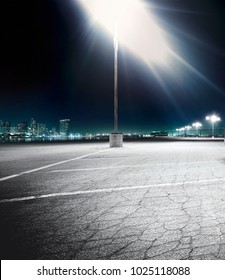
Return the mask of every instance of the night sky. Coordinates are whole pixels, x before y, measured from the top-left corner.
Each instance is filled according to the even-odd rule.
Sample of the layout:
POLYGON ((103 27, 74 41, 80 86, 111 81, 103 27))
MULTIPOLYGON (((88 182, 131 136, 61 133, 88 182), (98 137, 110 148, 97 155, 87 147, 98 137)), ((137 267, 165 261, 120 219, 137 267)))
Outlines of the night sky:
MULTIPOLYGON (((109 132, 113 130, 113 45, 112 38, 97 25, 91 25, 90 19, 82 8, 77 4, 76 0, 9 0, 1 2, 0 31, 1 40, 0 65, 0 120, 9 120, 16 125, 18 121, 29 121, 32 116, 39 122, 46 123, 48 127, 57 126, 59 119, 70 118, 73 132, 109 132)), ((124 132, 145 132, 158 129, 173 129, 190 124, 195 121, 203 121, 206 115, 212 113, 216 113, 223 119, 219 126, 224 127, 225 118, 225 1, 218 0, 149 0, 152 11, 167 34, 172 48, 181 60, 172 59, 169 68, 164 69, 160 66, 155 66, 161 82, 155 76, 149 68, 125 49, 119 48, 119 131, 124 132)))

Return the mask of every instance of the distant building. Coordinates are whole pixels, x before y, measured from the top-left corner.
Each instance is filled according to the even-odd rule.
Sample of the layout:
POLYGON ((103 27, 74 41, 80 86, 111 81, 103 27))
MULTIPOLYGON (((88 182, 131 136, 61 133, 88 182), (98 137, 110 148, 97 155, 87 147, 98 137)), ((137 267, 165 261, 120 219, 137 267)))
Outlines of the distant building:
POLYGON ((12 134, 17 134, 18 132, 18 127, 17 126, 13 126, 13 128, 11 125, 10 132, 12 134))
POLYGON ((0 134, 4 133, 3 132, 3 122, 4 121, 0 120, 0 134))
POLYGON ((3 134, 9 134, 10 132, 11 125, 10 121, 0 121, 0 133, 3 134))
POLYGON ((22 121, 18 123, 18 127, 17 132, 20 133, 27 133, 28 129, 28 125, 27 122, 23 121, 22 121))
POLYGON ((57 133, 55 126, 54 128, 53 126, 50 132, 52 135, 56 135, 57 133))
POLYGON ((68 136, 69 134, 69 129, 70 119, 63 119, 59 121, 60 131, 60 135, 63 136, 68 136))
POLYGON ((47 133, 47 129, 45 124, 41 123, 38 123, 37 126, 37 134, 38 136, 42 136, 46 134, 47 133))
POLYGON ((35 119, 33 118, 31 118, 30 125, 30 132, 32 135, 36 135, 37 133, 37 123, 35 119))

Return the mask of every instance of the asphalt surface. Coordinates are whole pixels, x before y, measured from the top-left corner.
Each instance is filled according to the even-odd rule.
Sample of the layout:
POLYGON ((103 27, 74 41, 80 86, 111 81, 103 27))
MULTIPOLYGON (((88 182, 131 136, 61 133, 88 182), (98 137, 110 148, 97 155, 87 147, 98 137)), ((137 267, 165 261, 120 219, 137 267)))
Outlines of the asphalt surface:
POLYGON ((48 144, 0 145, 0 251, 1 259, 141 259, 225 259, 225 146, 223 142, 163 142, 137 143, 125 143, 124 148, 109 149, 107 143, 79 144, 48 144))

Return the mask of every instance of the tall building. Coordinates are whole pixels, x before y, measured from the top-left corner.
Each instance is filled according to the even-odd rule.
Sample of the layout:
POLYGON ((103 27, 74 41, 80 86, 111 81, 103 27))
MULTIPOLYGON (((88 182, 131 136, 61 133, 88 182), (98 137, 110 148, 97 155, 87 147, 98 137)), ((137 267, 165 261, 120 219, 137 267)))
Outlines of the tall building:
POLYGON ((68 136, 69 134, 69 129, 70 119, 63 119, 59 121, 60 123, 59 122, 60 128, 60 135, 63 136, 68 136))
POLYGON ((18 124, 18 131, 17 129, 18 133, 27 133, 28 127, 28 126, 27 122, 23 121, 20 121, 18 124))
POLYGON ((10 132, 11 125, 10 121, 0 121, 0 133, 3 134, 9 134, 10 132))
POLYGON ((32 135, 36 135, 37 133, 37 123, 35 119, 33 118, 31 118, 30 125, 30 132, 32 135))
POLYGON ((54 128, 53 126, 50 132, 52 135, 56 135, 57 133, 55 126, 54 128))
POLYGON ((4 133, 3 132, 3 122, 4 121, 0 120, 0 134, 4 133))
POLYGON ((10 131, 11 134, 17 134, 18 132, 18 127, 16 126, 11 126, 10 131))
POLYGON ((46 134, 47 133, 47 129, 45 124, 41 123, 38 123, 37 126, 37 134, 38 136, 42 136, 46 134))

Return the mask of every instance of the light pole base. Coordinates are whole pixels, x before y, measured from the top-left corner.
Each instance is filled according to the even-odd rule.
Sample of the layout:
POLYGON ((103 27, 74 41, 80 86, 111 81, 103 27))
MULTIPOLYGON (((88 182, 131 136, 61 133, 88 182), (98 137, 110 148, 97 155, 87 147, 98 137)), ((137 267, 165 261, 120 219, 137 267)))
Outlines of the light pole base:
POLYGON ((119 147, 123 147, 123 134, 121 133, 111 133, 110 136, 109 141, 110 139, 110 148, 119 147))

